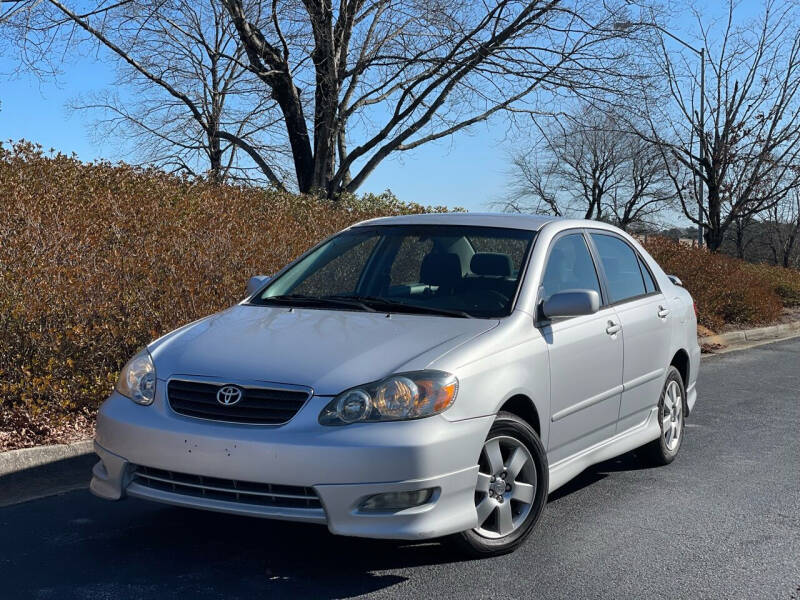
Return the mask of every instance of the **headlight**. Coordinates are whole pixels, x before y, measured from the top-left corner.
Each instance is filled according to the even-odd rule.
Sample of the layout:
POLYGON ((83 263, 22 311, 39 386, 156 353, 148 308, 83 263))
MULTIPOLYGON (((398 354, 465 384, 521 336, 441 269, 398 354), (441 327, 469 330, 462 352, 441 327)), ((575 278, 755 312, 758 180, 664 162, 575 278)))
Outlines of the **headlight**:
POLYGON ((155 397, 156 375, 154 365, 149 352, 145 348, 134 356, 122 369, 115 387, 118 392, 140 405, 151 405, 155 397))
POLYGON ((319 418, 320 425, 343 425, 359 422, 394 421, 422 418, 442 412, 454 403, 458 387, 458 381, 454 375, 440 371, 427 370, 396 374, 385 379, 344 391, 333 399, 323 410, 319 418))

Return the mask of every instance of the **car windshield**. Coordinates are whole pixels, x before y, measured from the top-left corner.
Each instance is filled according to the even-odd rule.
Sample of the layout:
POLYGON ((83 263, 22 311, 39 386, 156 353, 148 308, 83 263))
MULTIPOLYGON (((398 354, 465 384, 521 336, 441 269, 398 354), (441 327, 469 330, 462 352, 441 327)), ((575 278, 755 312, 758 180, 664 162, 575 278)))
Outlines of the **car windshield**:
POLYGON ((477 226, 388 225, 357 227, 346 231, 323 243, 281 274, 251 300, 251 304, 302 306, 306 307, 427 314, 467 318, 494 318, 508 315, 512 310, 523 268, 535 236, 534 231, 477 226))

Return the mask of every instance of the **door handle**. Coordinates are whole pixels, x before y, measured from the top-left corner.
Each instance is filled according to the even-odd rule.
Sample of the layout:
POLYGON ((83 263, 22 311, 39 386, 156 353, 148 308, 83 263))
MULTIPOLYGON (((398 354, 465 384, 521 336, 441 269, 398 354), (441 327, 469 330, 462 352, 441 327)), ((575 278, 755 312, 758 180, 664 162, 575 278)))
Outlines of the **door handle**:
POLYGON ((665 318, 670 314, 670 310, 661 305, 659 305, 658 315, 661 319, 665 318))
POLYGON ((617 324, 610 320, 609 319, 608 324, 608 325, 606 329, 606 333, 609 335, 614 335, 620 331, 621 329, 621 325, 617 324))

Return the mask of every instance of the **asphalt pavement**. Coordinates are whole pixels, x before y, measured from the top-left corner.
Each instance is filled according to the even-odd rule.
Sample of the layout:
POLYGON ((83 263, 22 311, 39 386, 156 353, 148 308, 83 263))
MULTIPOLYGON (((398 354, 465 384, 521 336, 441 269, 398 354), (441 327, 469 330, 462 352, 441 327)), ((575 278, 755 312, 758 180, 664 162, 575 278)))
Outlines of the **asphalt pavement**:
MULTIPOLYGON (((800 338, 702 359, 698 404, 688 423, 682 451, 672 466, 644 469, 634 452, 592 468, 552 496, 534 536, 514 554, 494 559, 464 560, 448 545, 437 542, 415 544, 334 537, 324 527, 244 518, 170 507, 132 499, 116 503, 100 501, 83 488, 0 508, 0 595, 1 599, 140 598, 178 599, 237 598, 471 598, 498 600, 509 598, 696 598, 800 599, 800 338)), ((87 468, 87 459, 49 468, 61 473, 61 490, 75 485, 64 474, 87 468)), ((24 487, 22 477, 43 479, 38 472, 0 479, 0 492, 24 487)))

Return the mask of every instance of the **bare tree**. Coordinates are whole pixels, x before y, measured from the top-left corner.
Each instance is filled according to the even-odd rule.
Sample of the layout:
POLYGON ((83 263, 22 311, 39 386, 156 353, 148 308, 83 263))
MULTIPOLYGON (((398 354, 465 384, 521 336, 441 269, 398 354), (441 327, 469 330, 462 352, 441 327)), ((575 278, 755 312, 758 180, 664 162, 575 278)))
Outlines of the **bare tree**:
MULTIPOLYGON (((668 49, 663 37, 647 38, 659 51, 657 62, 663 79, 668 85, 667 98, 654 101, 649 94, 642 97, 643 116, 649 126, 642 134, 661 148, 664 161, 685 215, 692 223, 702 226, 707 246, 712 250, 718 250, 729 228, 738 220, 742 222, 772 207, 800 184, 800 174, 795 167, 800 157, 800 33, 795 5, 768 0, 760 17, 745 27, 737 26, 734 15, 737 3, 730 0, 724 26, 719 34, 696 13, 697 25, 704 54, 707 58, 704 101, 707 108, 704 117, 700 114, 700 69, 695 57, 689 59, 668 49), (706 190, 702 203, 702 224, 696 212, 701 180, 706 190)), ((653 32, 652 26, 640 31, 653 32)))
POLYGON ((539 206, 548 206, 555 215, 577 214, 586 219, 601 219, 607 197, 621 180, 622 162, 619 136, 610 130, 608 121, 601 115, 589 109, 581 112, 577 118, 555 119, 546 127, 541 128, 543 148, 529 158, 518 156, 514 161, 522 178, 521 197, 528 197, 536 201, 539 206))
POLYGON ((656 216, 673 207, 675 196, 659 151, 649 143, 628 131, 621 134, 623 145, 622 157, 624 169, 622 179, 609 196, 607 207, 608 220, 625 230, 634 224, 647 224, 652 222, 656 216))
POLYGON ((751 213, 733 217, 732 228, 734 237, 736 252, 736 256, 741 259, 746 260, 748 248, 755 242, 755 238, 751 233, 756 222, 756 215, 751 213))
POLYGON ((174 171, 206 176, 215 181, 277 182, 284 177, 272 176, 269 170, 280 171, 281 162, 273 163, 271 168, 258 167, 247 153, 255 154, 259 158, 280 156, 281 147, 273 141, 280 138, 279 118, 274 102, 257 90, 257 81, 243 63, 244 50, 224 10, 212 0, 197 2, 173 0, 168 3, 160 3, 157 12, 147 5, 138 7, 124 18, 112 12, 104 24, 104 30, 113 30, 118 38, 126 40, 127 51, 146 72, 158 74, 171 88, 182 91, 194 110, 187 107, 186 100, 174 97, 163 86, 155 85, 126 61, 118 59, 118 75, 113 89, 92 93, 73 102, 73 108, 96 115, 93 130, 102 140, 125 138, 142 161, 174 171))
POLYGON ((330 0, 304 0, 301 6, 291 0, 273 1, 271 12, 258 19, 258 1, 223 0, 246 46, 250 63, 282 109, 293 154, 299 190, 322 190, 330 196, 357 189, 375 168, 392 152, 405 151, 450 135, 499 112, 522 109, 535 91, 591 86, 591 79, 608 72, 615 56, 609 47, 603 53, 598 46, 613 38, 613 11, 582 0, 499 0, 478 4, 470 0, 443 1, 401 0, 342 0, 335 9, 330 0), (359 142, 350 149, 351 120, 358 119, 359 142), (308 131, 305 115, 308 104, 313 104, 312 129, 308 131), (314 88, 313 101, 304 102, 302 87, 314 88), (308 61, 314 69, 299 67, 308 61))
MULTIPOLYGON (((586 0, 493 0, 481 4, 470 0, 342 0, 335 5, 329 0, 209 0, 223 5, 245 52, 247 71, 258 79, 260 94, 276 102, 282 123, 284 142, 293 164, 295 187, 302 192, 320 191, 331 197, 356 190, 386 157, 446 137, 498 114, 529 110, 563 92, 587 94, 596 89, 606 90, 622 70, 617 65, 629 55, 613 44, 621 34, 612 27, 626 9, 586 0)), ((121 36, 105 22, 130 23, 135 14, 160 16, 167 0, 152 4, 104 0, 81 12, 67 6, 65 0, 28 0, 27 18, 35 24, 42 5, 48 5, 65 21, 89 34, 154 85, 158 85, 199 119, 196 103, 183 90, 164 79, 162 65, 139 60, 135 40, 121 36)), ((232 131, 220 137, 247 152, 262 168, 275 166, 269 151, 246 147, 232 131)), ((49 39, 42 35, 35 46, 47 53, 49 39)), ((230 52, 225 56, 235 63, 237 54, 230 52)))
POLYGON ((555 216, 563 216, 563 201, 560 197, 559 192, 562 186, 557 182, 558 174, 553 172, 549 165, 541 165, 541 158, 532 151, 526 154, 518 153, 512 158, 512 167, 510 188, 509 193, 505 199, 494 204, 507 212, 543 214, 551 214, 555 216))
POLYGON ((280 115, 273 100, 263 94, 258 79, 249 71, 244 49, 225 9, 215 0, 161 0, 155 3, 133 0, 98 4, 79 14, 57 0, 15 3, 15 13, 10 12, 5 28, 17 36, 17 49, 24 65, 39 72, 52 73, 59 67, 58 53, 84 52, 96 46, 111 51, 110 57, 116 61, 117 79, 113 88, 86 95, 73 103, 73 107, 98 114, 96 135, 104 140, 127 139, 143 161, 180 172, 206 176, 213 180, 267 181, 281 188, 285 177, 280 159, 283 153, 280 115))
POLYGON ((506 209, 518 211, 548 212, 558 216, 572 214, 588 219, 606 220, 626 229, 635 223, 647 223, 673 200, 674 194, 659 151, 629 129, 623 120, 591 107, 585 107, 567 118, 552 121, 549 126, 541 128, 540 148, 514 158, 514 176, 511 193, 505 204, 506 209))
POLYGON ((800 191, 795 190, 791 195, 773 206, 766 214, 765 222, 769 228, 770 234, 767 242, 770 248, 775 263, 784 267, 800 266, 800 261, 796 255, 797 242, 800 235, 800 191))
POLYGON ((355 191, 388 154, 410 150, 453 134, 502 111, 510 112, 529 109, 537 90, 550 95, 564 89, 577 90, 606 85, 614 64, 626 55, 611 47, 615 9, 582 0, 493 0, 489 2, 425 0, 343 0, 336 6, 329 0, 273 1, 270 16, 254 17, 259 1, 223 0, 247 48, 251 65, 283 109, 300 191, 321 190, 333 197, 343 191, 355 191), (305 101, 301 89, 313 88, 313 101, 305 101), (309 132, 304 115, 313 113, 309 132), (313 65, 313 69, 303 69, 304 62, 313 65))

